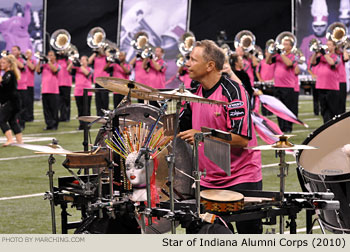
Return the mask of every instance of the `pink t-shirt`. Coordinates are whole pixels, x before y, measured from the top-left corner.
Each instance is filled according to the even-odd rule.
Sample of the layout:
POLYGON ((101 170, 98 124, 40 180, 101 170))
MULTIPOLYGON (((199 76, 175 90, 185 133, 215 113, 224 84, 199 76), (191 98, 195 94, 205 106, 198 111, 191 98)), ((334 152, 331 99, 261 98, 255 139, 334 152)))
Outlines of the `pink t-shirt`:
POLYGON ((338 68, 340 60, 340 58, 336 53, 335 55, 334 53, 330 55, 333 60, 335 61, 335 66, 332 66, 328 64, 324 56, 320 56, 320 61, 318 64, 317 70, 316 89, 338 90, 339 90, 339 81, 338 68))
POLYGON ((105 70, 104 72, 104 68, 106 64, 106 58, 107 57, 98 55, 94 59, 94 83, 96 83, 95 78, 98 77, 108 77, 109 75, 105 70))
MULTIPOLYGON (((113 69, 113 73, 112 76, 114 77, 128 80, 129 79, 129 75, 125 73, 124 69, 118 64, 114 63, 110 65, 113 69)), ((121 63, 124 67, 130 71, 130 65, 125 62, 123 63, 121 63)), ((118 93, 114 92, 112 93, 116 94, 118 93)))
POLYGON ((243 58, 243 69, 248 75, 252 86, 254 86, 254 73, 252 65, 252 60, 250 59, 243 58))
MULTIPOLYGON (((278 55, 274 56, 275 60, 274 82, 274 86, 277 87, 294 88, 295 86, 295 79, 294 66, 288 67, 283 61, 281 55, 277 54, 278 55)), ((287 54, 289 55, 285 55, 293 62, 293 66, 295 64, 295 55, 291 53, 287 54)))
POLYGON ((71 87, 72 85, 72 77, 69 73, 67 69, 68 64, 66 59, 58 59, 57 61, 61 68, 57 75, 59 86, 66 86, 71 87))
POLYGON ((337 69, 338 70, 339 82, 342 83, 346 83, 346 76, 345 63, 343 59, 342 55, 339 55, 340 60, 339 65, 337 69))
POLYGON ((165 74, 167 67, 165 61, 162 59, 157 59, 156 61, 161 67, 161 69, 159 71, 155 69, 154 65, 152 61, 150 61, 149 78, 149 86, 154 87, 152 88, 160 89, 165 88, 165 74))
MULTIPOLYGON (((236 83, 225 77, 220 78, 220 84, 214 92, 208 97, 209 99, 220 100, 230 102, 227 106, 198 103, 191 103, 192 115, 192 128, 199 130, 204 126, 229 132, 250 138, 248 146, 257 146, 257 141, 256 136, 252 126, 250 105, 247 94, 243 86, 236 83)), ((231 176, 227 176, 223 170, 207 158, 204 154, 204 145, 199 147, 199 168, 202 172, 205 169, 207 173, 206 176, 201 178, 201 185, 210 188, 222 188, 231 186, 242 183, 251 182, 257 182, 262 180, 261 165, 261 155, 260 151, 256 151, 249 149, 231 147, 231 176)), ((202 96, 202 86, 201 85, 195 94, 202 96)))
MULTIPOLYGON (((75 79, 75 83, 74 96, 83 96, 83 92, 85 88, 92 88, 92 69, 89 67, 87 67, 87 69, 90 73, 87 77, 82 71, 80 67, 75 67, 74 65, 73 69, 76 69, 75 79)), ((88 92, 88 96, 92 96, 92 92, 88 92)))
MULTIPOLYGON (((57 73, 53 73, 50 68, 48 64, 43 64, 42 67, 42 84, 41 91, 42 89, 42 94, 59 94, 59 89, 58 82, 57 73)), ((54 63, 55 67, 59 69, 60 67, 58 63, 54 63)))
POLYGON ((143 61, 142 59, 136 59, 134 68, 135 74, 135 81, 140 83, 142 84, 149 85, 149 77, 147 71, 142 67, 143 61))
POLYGON ((185 68, 184 66, 183 70, 187 72, 183 75, 181 75, 179 76, 179 80, 183 82, 186 89, 187 89, 191 88, 191 84, 192 80, 189 76, 186 66, 185 68))
POLYGON ((265 81, 268 81, 273 79, 274 77, 274 71, 275 65, 273 64, 267 64, 265 59, 264 59, 262 60, 261 60, 257 68, 257 72, 259 73, 261 78, 265 81))
POLYGON ((26 68, 24 60, 21 58, 16 59, 18 60, 22 63, 24 64, 24 70, 22 71, 20 71, 21 76, 19 80, 16 82, 18 83, 17 88, 19 90, 27 90, 27 76, 25 68, 26 70, 26 68))
MULTIPOLYGON (((26 65, 25 69, 26 69, 27 86, 28 87, 34 87, 35 72, 35 68, 34 70, 28 69, 30 68, 26 65)), ((35 65, 36 63, 36 61, 31 59, 30 58, 30 62, 35 65)))

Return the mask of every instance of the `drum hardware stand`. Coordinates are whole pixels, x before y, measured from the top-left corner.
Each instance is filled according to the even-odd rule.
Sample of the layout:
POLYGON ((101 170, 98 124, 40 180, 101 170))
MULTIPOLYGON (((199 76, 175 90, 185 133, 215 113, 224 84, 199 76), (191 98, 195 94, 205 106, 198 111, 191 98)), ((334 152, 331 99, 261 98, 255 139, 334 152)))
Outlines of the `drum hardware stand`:
MULTIPOLYGON (((279 150, 277 151, 276 152, 276 157, 279 157, 280 159, 279 168, 280 166, 280 173, 277 175, 280 179, 280 192, 281 202, 282 204, 284 200, 285 184, 285 178, 288 174, 288 169, 289 165, 285 160, 285 150, 279 150)), ((283 234, 284 232, 284 217, 282 214, 280 217, 280 234, 283 234)))
POLYGON ((165 112, 167 108, 167 102, 165 101, 161 107, 157 118, 150 131, 144 144, 140 149, 137 157, 135 161, 135 164, 139 163, 142 156, 143 155, 145 156, 145 160, 146 182, 147 202, 147 206, 143 211, 141 219, 145 216, 148 218, 148 225, 152 225, 151 208, 151 198, 150 179, 149 162, 150 158, 150 154, 151 150, 149 149, 149 145, 153 134, 160 120, 165 113, 165 112))

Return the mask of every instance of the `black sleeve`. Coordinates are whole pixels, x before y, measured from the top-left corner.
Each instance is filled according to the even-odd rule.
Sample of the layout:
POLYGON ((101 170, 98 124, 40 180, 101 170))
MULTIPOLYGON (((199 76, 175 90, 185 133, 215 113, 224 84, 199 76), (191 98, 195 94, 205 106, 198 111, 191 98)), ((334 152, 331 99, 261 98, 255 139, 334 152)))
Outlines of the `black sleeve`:
POLYGON ((191 104, 187 102, 184 108, 180 114, 179 121, 180 132, 185 131, 191 129, 192 129, 192 113, 190 105, 191 104))

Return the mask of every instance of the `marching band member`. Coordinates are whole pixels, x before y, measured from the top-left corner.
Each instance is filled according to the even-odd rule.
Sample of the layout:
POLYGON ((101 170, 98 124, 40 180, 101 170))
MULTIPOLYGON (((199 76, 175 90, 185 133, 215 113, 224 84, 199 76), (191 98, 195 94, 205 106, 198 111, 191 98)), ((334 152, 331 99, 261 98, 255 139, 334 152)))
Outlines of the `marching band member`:
POLYGON ((5 147, 13 144, 12 129, 15 135, 17 143, 23 143, 22 136, 22 131, 20 126, 18 122, 18 114, 21 108, 21 101, 18 93, 17 86, 17 81, 20 77, 21 74, 16 64, 16 60, 13 55, 9 55, 0 59, 0 70, 4 71, 4 75, 0 75, 0 126, 7 140, 3 145, 5 147))
POLYGON ((257 67, 255 72, 258 79, 261 82, 273 81, 274 75, 274 71, 275 65, 269 64, 268 65, 266 61, 267 53, 267 49, 265 49, 265 58, 260 61, 257 67))
MULTIPOLYGON (((87 88, 92 88, 92 78, 93 70, 88 65, 88 57, 86 56, 81 56, 80 61, 81 66, 75 66, 74 67, 73 62, 70 61, 68 66, 67 67, 67 71, 71 73, 73 75, 75 75, 75 82, 74 95, 78 112, 78 117, 83 116, 84 114, 83 99, 84 89, 87 88)), ((91 104, 92 92, 88 92, 88 110, 86 116, 90 115, 91 111, 91 104)), ((79 121, 79 126, 78 130, 82 130, 84 129, 82 121, 79 121)))
POLYGON ((28 122, 32 122, 34 119, 34 89, 35 81, 34 83, 35 75, 35 70, 36 62, 32 57, 32 52, 29 48, 25 53, 26 61, 26 68, 27 88, 27 98, 28 102, 26 106, 27 108, 27 112, 25 120, 28 122))
POLYGON ((16 64, 21 73, 21 77, 17 82, 18 84, 17 89, 19 93, 21 100, 21 110, 18 117, 19 123, 22 129, 22 131, 25 127, 25 121, 27 106, 27 84, 25 66, 25 61, 24 57, 21 52, 21 50, 19 46, 13 46, 11 50, 11 54, 15 57, 16 61, 16 64))
POLYGON ((61 70, 57 73, 58 82, 59 86, 59 121, 63 122, 67 122, 70 121, 71 101, 71 93, 72 81, 72 77, 67 70, 67 67, 70 61, 67 56, 63 55, 59 53, 58 51, 57 56, 58 57, 57 62, 60 66, 61 70))
MULTIPOLYGON (((153 58, 152 54, 147 60, 147 64, 149 77, 150 82, 149 83, 150 86, 157 89, 161 89, 165 88, 165 73, 167 69, 167 67, 166 63, 163 58, 164 54, 164 50, 160 47, 156 47, 155 50, 155 54, 153 58)), ((146 70, 147 72, 147 67, 146 70)))
MULTIPOLYGON (((223 52, 213 41, 207 40, 197 42, 191 53, 190 58, 186 65, 188 68, 190 78, 200 83, 198 88, 196 94, 205 98, 230 102, 228 106, 197 103, 187 103, 187 106, 181 114, 180 123, 180 132, 178 136, 182 139, 192 144, 194 143, 194 134, 200 132, 202 126, 210 127, 232 133, 232 140, 228 142, 233 148, 231 148, 231 176, 227 176, 223 170, 207 158, 204 154, 203 146, 199 146, 199 167, 202 172, 206 168, 206 176, 201 178, 201 189, 208 189, 213 188, 231 190, 243 189, 258 190, 262 190, 261 158, 260 151, 249 150, 243 147, 257 145, 257 141, 251 121, 251 109, 248 95, 243 86, 221 74, 225 60, 225 56, 223 52)), ((262 233, 262 227, 260 219, 251 221, 237 222, 236 226, 239 233, 262 233)))
MULTIPOLYGON (((291 52, 293 45, 292 39, 286 38, 282 39, 282 44, 284 48, 283 52, 279 52, 273 56, 270 52, 267 52, 266 63, 275 65, 274 72, 274 96, 284 103, 288 109, 293 110, 294 102, 295 74, 294 69, 295 59, 295 55, 291 52)), ((288 133, 292 132, 293 123, 282 119, 278 117, 278 122, 280 128, 283 132, 288 133)))
MULTIPOLYGON (((128 80, 131 73, 131 69, 130 65, 126 62, 126 53, 121 51, 119 54, 119 58, 113 63, 109 61, 107 63, 105 67, 106 71, 109 67, 111 70, 113 78, 114 77, 128 80)), ((116 108, 123 99, 124 95, 119 94, 115 92, 113 94, 114 108, 116 108)))
POLYGON ((57 74, 60 70, 60 66, 56 60, 56 56, 54 51, 49 51, 47 57, 47 61, 41 62, 40 60, 36 66, 37 73, 42 74, 42 84, 41 88, 43 108, 44 115, 45 119, 46 127, 44 130, 57 130, 59 122, 58 114, 59 94, 59 90, 57 74))
MULTIPOLYGON (((93 52, 93 54, 89 57, 88 62, 89 65, 93 65, 94 73, 93 77, 93 81, 95 84, 95 88, 101 88, 101 86, 96 83, 95 79, 98 77, 108 77, 109 75, 104 69, 105 65, 107 64, 106 59, 106 57, 103 48, 99 48, 97 51, 93 52)), ((103 116, 103 112, 100 110, 103 109, 108 110, 109 106, 109 92, 105 90, 102 90, 95 93, 96 112, 98 116, 103 116)))
POLYGON ((250 80, 251 86, 254 86, 254 68, 258 65, 258 61, 256 57, 251 53, 249 52, 245 53, 242 47, 237 47, 236 49, 236 53, 243 58, 244 67, 243 69, 248 75, 250 80))
POLYGON ((324 123, 332 119, 336 115, 338 114, 339 102, 339 82, 338 69, 340 58, 335 52, 336 45, 332 40, 328 40, 326 44, 328 48, 327 53, 323 48, 317 53, 314 52, 311 58, 311 65, 318 65, 317 71, 316 88, 317 90, 321 108, 321 114, 323 118, 324 123))

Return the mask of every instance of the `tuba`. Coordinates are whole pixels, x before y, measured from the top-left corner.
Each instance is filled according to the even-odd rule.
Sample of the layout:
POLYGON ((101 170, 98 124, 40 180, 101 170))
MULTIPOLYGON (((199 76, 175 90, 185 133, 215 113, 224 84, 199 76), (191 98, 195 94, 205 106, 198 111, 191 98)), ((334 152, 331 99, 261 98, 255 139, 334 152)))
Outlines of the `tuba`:
POLYGON ((149 42, 148 36, 146 32, 145 32, 142 31, 135 34, 135 39, 130 42, 132 43, 130 43, 137 52, 140 53, 142 58, 149 58, 154 56, 154 49, 153 47, 149 42))
POLYGON ((255 41, 256 41, 255 37, 253 33, 247 30, 243 30, 236 34, 234 41, 234 44, 235 48, 240 47, 242 47, 243 51, 246 52, 254 51, 255 49, 255 41))
POLYGON ((77 48, 75 45, 71 44, 71 37, 68 31, 64 29, 61 29, 57 30, 51 35, 50 44, 54 49, 58 51, 62 54, 67 56, 69 60, 70 60, 74 63, 78 62, 79 60, 79 53, 77 48))
POLYGON ((296 49, 297 40, 296 37, 291 32, 285 31, 283 32, 282 32, 277 36, 275 41, 276 47, 277 49, 284 50, 284 48, 283 44, 284 40, 290 40, 292 44, 292 49, 290 50, 295 51, 296 49))
POLYGON ((347 27, 343 24, 339 22, 334 22, 327 28, 326 37, 328 40, 332 40, 336 45, 339 45, 344 44, 347 39, 347 27))

